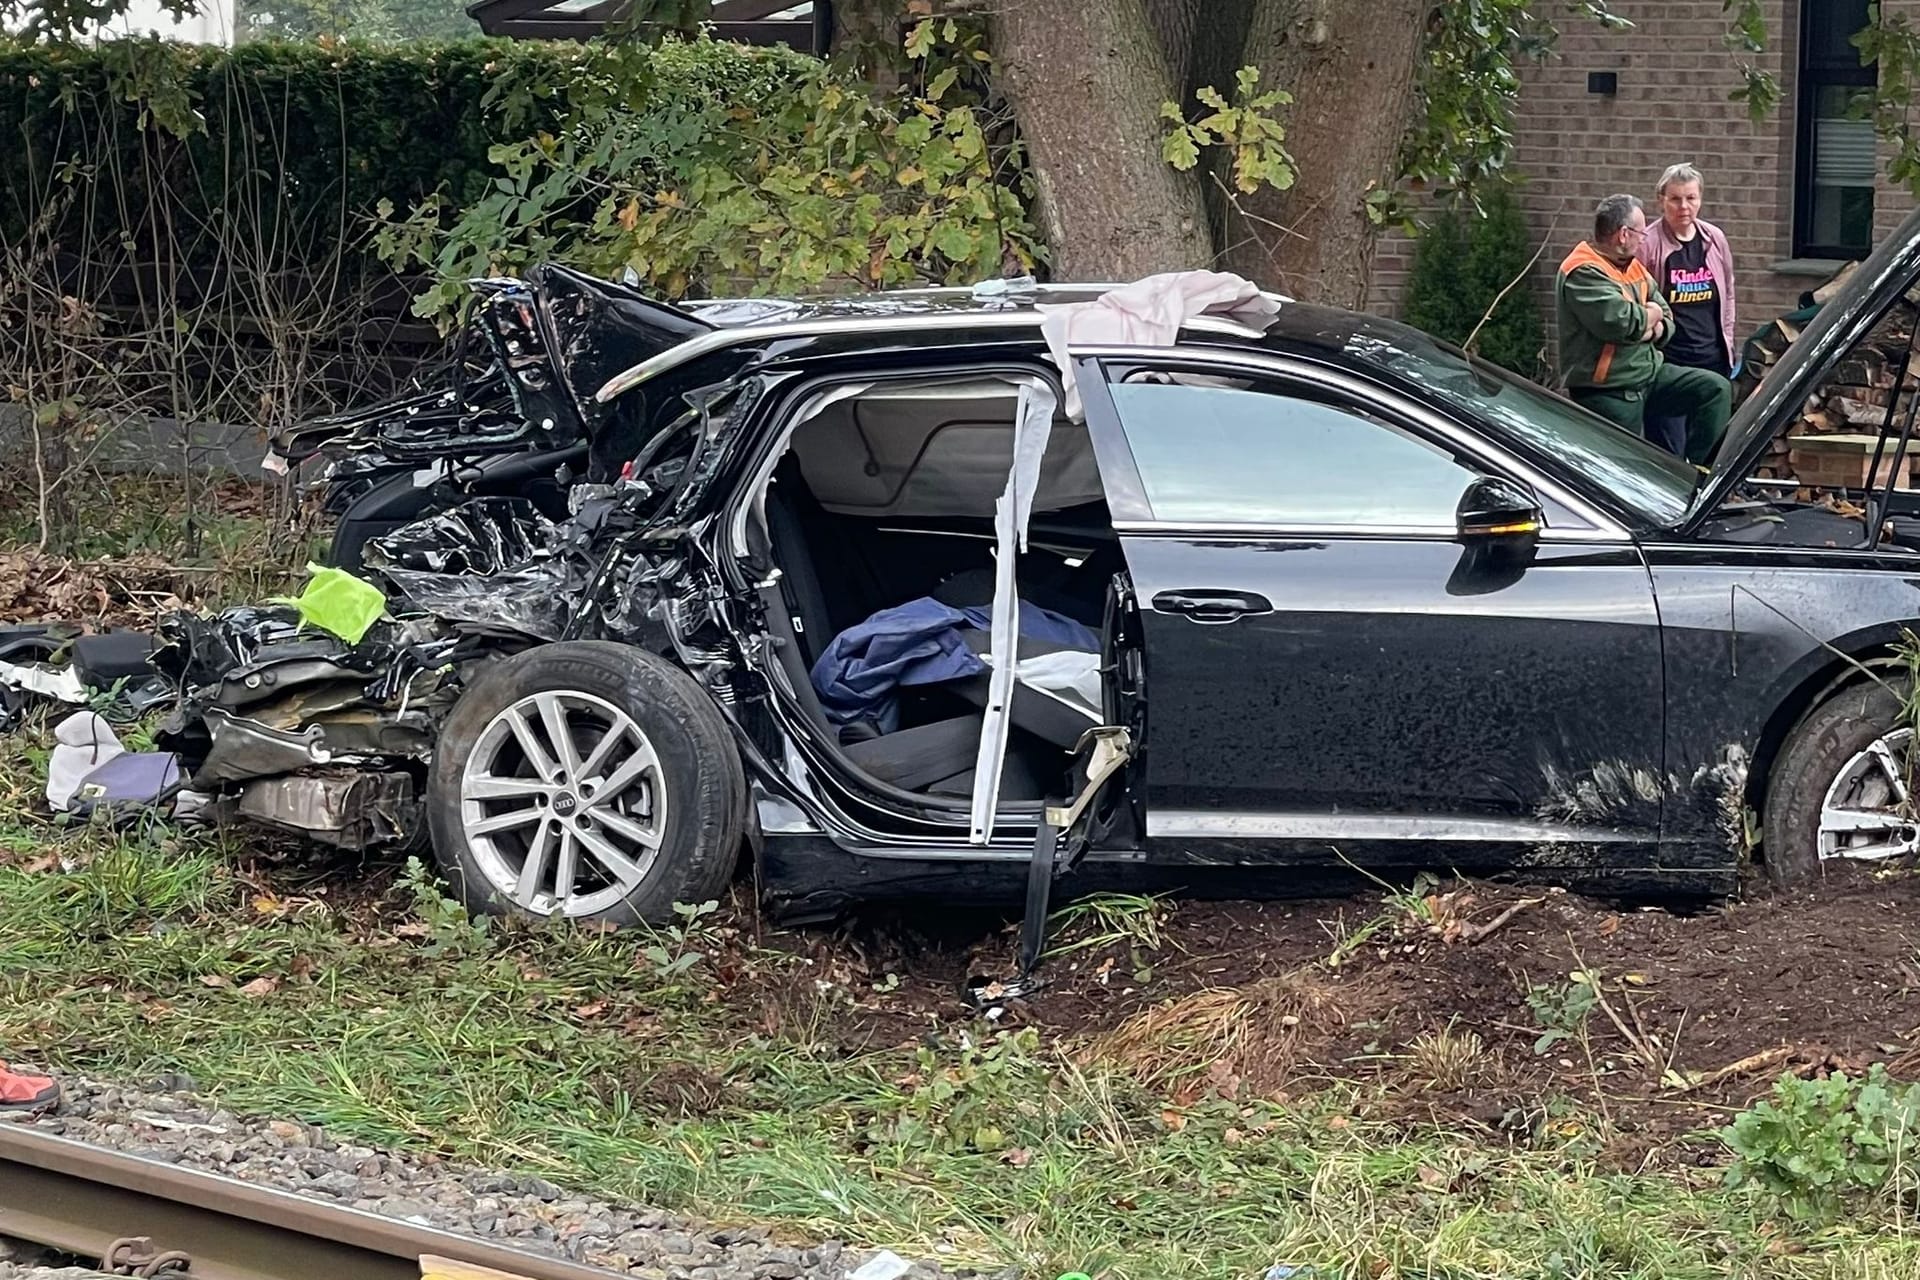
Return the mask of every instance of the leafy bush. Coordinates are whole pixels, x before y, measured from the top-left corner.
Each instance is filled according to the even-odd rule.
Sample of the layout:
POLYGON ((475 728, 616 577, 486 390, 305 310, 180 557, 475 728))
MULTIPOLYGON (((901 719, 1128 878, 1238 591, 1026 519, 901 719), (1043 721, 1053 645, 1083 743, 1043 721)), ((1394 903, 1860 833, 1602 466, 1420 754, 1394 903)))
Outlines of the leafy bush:
POLYGON ((616 276, 629 265, 666 293, 727 288, 738 275, 793 286, 839 276, 874 285, 950 272, 979 276, 1031 262, 1014 157, 1003 140, 990 145, 973 50, 948 46, 970 69, 933 72, 886 105, 795 52, 704 40, 608 46, 478 39, 446 43, 252 42, 231 50, 150 40, 43 46, 0 37, 0 152, 9 162, 0 200, 0 385, 63 421, 44 471, 57 477, 99 425, 130 412, 270 426, 389 392, 438 344, 434 331, 404 318, 422 288, 421 312, 439 318, 462 293, 459 276, 512 270, 547 256, 616 276))
POLYGON ((1755 1185, 1781 1200, 1796 1217, 1824 1221, 1834 1218, 1849 1198, 1882 1190, 1897 1169, 1920 1170, 1913 1146, 1920 1114, 1920 1086, 1895 1083, 1877 1063, 1861 1078, 1838 1072, 1817 1081, 1788 1076, 1776 1081, 1771 1097, 1738 1116, 1720 1135, 1738 1157, 1728 1174, 1731 1186, 1755 1185))
POLYGON ((1530 279, 1529 263, 1534 251, 1524 214, 1510 191, 1502 186, 1485 195, 1478 217, 1445 208, 1420 236, 1408 285, 1405 314, 1406 321, 1446 341, 1462 346, 1480 325, 1474 344, 1478 354, 1496 364, 1531 378, 1543 370, 1544 330, 1530 279), (1483 326, 1479 324, 1504 289, 1518 279, 1483 326))
MULTIPOLYGON (((609 278, 629 269, 666 295, 886 287, 930 281, 961 283, 1033 267, 1039 239, 1026 214, 1027 178, 1008 112, 986 92, 980 40, 948 21, 946 40, 908 43, 920 70, 898 93, 878 94, 839 67, 794 55, 760 66, 779 74, 754 84, 735 78, 698 87, 701 75, 738 70, 714 55, 711 40, 672 41, 655 50, 624 43, 597 45, 579 72, 553 88, 560 98, 557 123, 492 151, 501 174, 477 200, 436 194, 403 211, 395 201, 379 234, 380 252, 395 267, 425 266, 440 282, 418 302, 418 313, 442 317, 463 298, 460 280, 556 259, 609 278)), ((521 105, 516 89, 499 99, 511 110, 521 105)))

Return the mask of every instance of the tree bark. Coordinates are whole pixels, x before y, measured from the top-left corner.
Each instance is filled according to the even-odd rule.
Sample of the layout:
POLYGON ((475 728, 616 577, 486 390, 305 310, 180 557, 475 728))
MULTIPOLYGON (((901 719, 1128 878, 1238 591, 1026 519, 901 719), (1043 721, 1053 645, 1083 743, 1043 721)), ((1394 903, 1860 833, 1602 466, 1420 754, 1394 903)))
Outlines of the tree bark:
POLYGON ((1195 90, 1210 84, 1230 96, 1233 76, 1241 65, 1256 0, 1145 0, 1149 21, 1166 57, 1176 100, 1185 108, 1192 108, 1195 90))
POLYGON ((1286 146, 1296 162, 1297 179, 1291 190, 1233 194, 1223 241, 1226 268, 1304 299, 1357 309, 1366 303, 1377 231, 1366 215, 1364 201, 1371 187, 1391 185, 1416 101, 1415 91, 1429 0, 1370 0, 1366 5, 1329 0, 1257 0, 1243 61, 1260 69, 1262 89, 1286 89, 1293 101, 1279 110, 1287 129, 1286 146))
MULTIPOLYGON (((1148 14, 1169 64, 1170 82, 1177 88, 1173 98, 1190 117, 1200 111, 1195 94, 1203 87, 1211 87, 1232 100, 1235 75, 1242 65, 1256 0, 1147 0, 1148 14)), ((1223 180, 1230 166, 1228 157, 1214 149, 1202 154, 1198 174, 1203 203, 1207 212, 1210 237, 1217 246, 1225 243, 1230 228, 1223 180)))
POLYGON ((1144 0, 1005 0, 994 14, 992 36, 1002 86, 1017 113, 1032 163, 1041 228, 1052 250, 1055 278, 1129 280, 1156 272, 1213 265, 1214 249, 1196 172, 1177 172, 1160 157, 1160 106, 1176 94, 1144 0))
POLYGON ((1174 89, 1173 96, 1185 106, 1189 92, 1197 30, 1203 19, 1203 0, 1146 0, 1146 10, 1150 26, 1167 62, 1169 83, 1174 89))

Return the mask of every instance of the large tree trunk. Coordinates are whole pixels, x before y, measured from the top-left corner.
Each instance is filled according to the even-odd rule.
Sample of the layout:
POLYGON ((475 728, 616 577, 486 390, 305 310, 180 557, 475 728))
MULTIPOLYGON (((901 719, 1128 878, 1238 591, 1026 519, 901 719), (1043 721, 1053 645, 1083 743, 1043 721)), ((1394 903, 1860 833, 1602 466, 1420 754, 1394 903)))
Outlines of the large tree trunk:
POLYGON ((901 32, 906 20, 902 0, 834 0, 831 10, 832 28, 829 47, 833 56, 850 61, 862 76, 874 82, 876 90, 889 91, 898 86, 898 61, 902 42, 901 32))
POLYGON ((1294 100, 1281 110, 1298 176, 1291 190, 1235 193, 1222 240, 1227 268, 1304 298, 1354 309, 1365 305, 1377 232, 1363 206, 1370 187, 1390 185, 1396 175, 1399 151, 1416 105, 1415 85, 1430 0, 1371 0, 1365 5, 1330 0, 1257 0, 1243 60, 1261 70, 1261 88, 1284 88, 1294 100))
POLYGON ((1196 173, 1175 171, 1160 156, 1160 103, 1176 97, 1169 71, 1143 0, 1005 0, 994 13, 992 37, 1002 85, 1016 109, 1032 162, 1041 227, 1053 252, 1053 274, 1060 279, 1131 279, 1155 272, 1212 265, 1213 246, 1196 173))
MULTIPOLYGON (((1212 87, 1230 100, 1234 95, 1234 79, 1243 61, 1256 0, 1147 0, 1148 15, 1168 61, 1174 100, 1190 118, 1201 111, 1194 96, 1201 87, 1212 87)), ((1199 172, 1202 199, 1207 212, 1211 238, 1216 246, 1224 245, 1230 231, 1225 181, 1231 159, 1215 149, 1202 154, 1199 172)))

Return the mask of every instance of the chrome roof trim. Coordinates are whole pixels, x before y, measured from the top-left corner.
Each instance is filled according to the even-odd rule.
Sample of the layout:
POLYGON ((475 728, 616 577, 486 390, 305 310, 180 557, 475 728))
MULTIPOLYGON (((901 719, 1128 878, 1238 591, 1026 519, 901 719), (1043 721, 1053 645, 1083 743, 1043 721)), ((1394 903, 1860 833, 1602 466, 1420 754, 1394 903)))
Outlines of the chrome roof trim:
MULTIPOLYGON (((954 328, 1022 329, 1037 328, 1044 317, 1030 306, 998 310, 910 312, 883 316, 824 316, 716 329, 689 339, 611 377, 594 395, 595 402, 604 403, 671 369, 725 348, 781 337, 800 337, 842 333, 920 331, 954 328)), ((1189 320, 1182 328, 1253 339, 1263 336, 1264 329, 1244 324, 1223 316, 1205 315, 1189 320)), ((905 291, 873 295, 877 299, 902 295, 905 291)), ((1072 286, 1055 286, 1055 292, 1071 292, 1072 286)), ((1290 300, 1270 294, 1266 296, 1283 304, 1290 300)))

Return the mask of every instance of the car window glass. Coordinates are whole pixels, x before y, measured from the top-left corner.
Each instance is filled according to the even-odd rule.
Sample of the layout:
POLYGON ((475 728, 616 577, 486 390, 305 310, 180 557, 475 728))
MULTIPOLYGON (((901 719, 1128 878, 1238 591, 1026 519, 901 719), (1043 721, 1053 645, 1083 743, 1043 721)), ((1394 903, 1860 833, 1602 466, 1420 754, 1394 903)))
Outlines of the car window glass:
POLYGON ((1692 465, 1569 400, 1476 357, 1468 358, 1405 326, 1386 327, 1377 326, 1392 339, 1357 334, 1345 344, 1346 353, 1416 386, 1428 398, 1467 417, 1503 444, 1516 444, 1543 454, 1612 495, 1619 502, 1663 525, 1682 519, 1701 473, 1692 465))
POLYGON ((1327 525, 1393 525, 1452 529, 1458 500, 1477 474, 1446 451, 1402 429, 1342 407, 1258 389, 1129 380, 1111 389, 1154 519, 1174 522, 1327 525))

